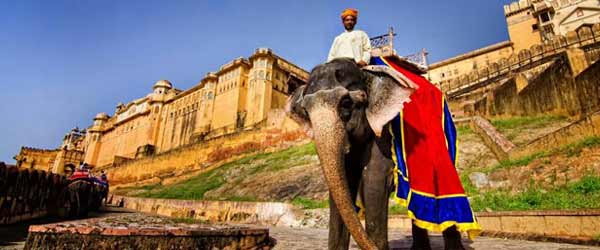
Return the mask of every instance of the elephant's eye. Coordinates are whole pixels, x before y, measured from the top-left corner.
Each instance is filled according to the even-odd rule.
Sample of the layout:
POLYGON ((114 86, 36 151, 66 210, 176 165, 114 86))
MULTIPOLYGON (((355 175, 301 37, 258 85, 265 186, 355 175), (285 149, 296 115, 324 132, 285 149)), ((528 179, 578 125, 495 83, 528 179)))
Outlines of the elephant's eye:
POLYGON ((346 95, 340 102, 340 114, 342 121, 346 122, 350 120, 352 114, 353 106, 353 101, 347 96, 346 95))

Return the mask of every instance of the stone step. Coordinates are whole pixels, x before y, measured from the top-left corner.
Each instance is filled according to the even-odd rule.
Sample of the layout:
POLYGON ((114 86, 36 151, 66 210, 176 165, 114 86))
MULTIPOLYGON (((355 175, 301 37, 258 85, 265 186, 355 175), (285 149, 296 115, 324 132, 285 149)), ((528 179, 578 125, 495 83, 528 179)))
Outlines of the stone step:
POLYGON ((211 225, 199 223, 182 223, 175 220, 163 217, 140 214, 130 214, 115 217, 81 220, 50 224, 30 226, 27 241, 24 249, 29 250, 40 249, 93 249, 97 250, 126 249, 152 250, 161 249, 187 249, 210 250, 239 249, 256 249, 269 250, 275 245, 274 240, 270 238, 268 229, 248 226, 218 225, 211 225))

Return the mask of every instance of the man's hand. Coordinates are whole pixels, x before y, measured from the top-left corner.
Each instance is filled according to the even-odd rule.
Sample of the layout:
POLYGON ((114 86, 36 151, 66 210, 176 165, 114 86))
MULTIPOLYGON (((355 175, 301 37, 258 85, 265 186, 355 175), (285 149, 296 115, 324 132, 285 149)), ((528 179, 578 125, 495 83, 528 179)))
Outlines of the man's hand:
POLYGON ((357 65, 362 68, 363 67, 367 65, 367 63, 362 60, 358 62, 357 65))

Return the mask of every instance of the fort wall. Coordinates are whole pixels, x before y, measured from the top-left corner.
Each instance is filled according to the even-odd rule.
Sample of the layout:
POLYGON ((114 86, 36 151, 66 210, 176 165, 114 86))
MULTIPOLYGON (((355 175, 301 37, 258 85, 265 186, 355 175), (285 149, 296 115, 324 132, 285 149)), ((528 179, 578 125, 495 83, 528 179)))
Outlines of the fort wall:
POLYGON ((197 85, 185 91, 175 89, 168 80, 160 80, 154 84, 152 93, 126 104, 118 104, 112 118, 105 113, 98 114, 94 119, 94 124, 88 129, 89 133, 86 143, 85 161, 94 166, 110 165, 118 161, 127 161, 154 154, 167 152, 202 141, 246 130, 252 130, 264 123, 270 110, 283 108, 290 90, 288 85, 306 81, 309 73, 274 54, 270 49, 259 48, 248 59, 237 58, 220 67, 219 71, 207 73, 197 85))
POLYGON ((563 1, 535 0, 519 0, 503 7, 506 20, 509 40, 478 49, 429 65, 429 71, 426 75, 430 81, 439 86, 445 93, 477 81, 480 78, 486 78, 507 67, 511 70, 514 63, 520 68, 526 57, 536 56, 548 57, 551 52, 566 47, 578 47, 587 46, 600 40, 600 24, 598 18, 600 14, 600 2, 593 0, 563 1))
POLYGON ((256 128, 197 142, 155 155, 96 168, 95 171, 105 170, 111 183, 111 187, 126 184, 159 182, 163 179, 175 176, 184 175, 188 173, 200 173, 219 166, 226 161, 231 161, 237 159, 245 154, 289 146, 300 140, 306 139, 305 135, 294 121, 286 117, 282 109, 271 111, 264 125, 256 128))
POLYGON ((47 171, 51 171, 55 161, 56 157, 60 150, 56 149, 52 150, 32 148, 28 147, 22 147, 19 153, 15 158, 18 167, 23 168, 38 170, 47 171))
POLYGON ((430 81, 438 85, 443 90, 448 87, 447 85, 454 79, 464 74, 467 74, 475 69, 487 67, 492 63, 504 58, 508 57, 513 53, 512 42, 508 41, 504 41, 454 57, 429 65, 429 69, 427 73, 427 76, 430 81))
POLYGON ((598 82, 600 78, 600 63, 596 62, 574 77, 566 55, 555 60, 551 66, 536 77, 530 79, 525 83, 520 83, 519 77, 514 77, 495 89, 489 92, 474 104, 474 112, 479 115, 486 116, 512 116, 535 115, 552 113, 561 115, 576 116, 588 114, 600 109, 600 86, 598 82))
POLYGON ((65 200, 59 198, 67 185, 67 181, 65 177, 45 171, 19 168, 12 166, 7 166, 2 162, 0 162, 0 225, 6 224, 10 224, 25 220, 42 217, 50 213, 56 212, 61 200, 65 200))

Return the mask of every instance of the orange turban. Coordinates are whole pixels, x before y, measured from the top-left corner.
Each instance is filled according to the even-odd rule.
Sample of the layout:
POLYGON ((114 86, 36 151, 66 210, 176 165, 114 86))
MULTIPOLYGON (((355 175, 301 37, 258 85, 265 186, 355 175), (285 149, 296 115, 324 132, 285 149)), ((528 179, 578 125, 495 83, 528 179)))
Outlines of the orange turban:
POLYGON ((347 16, 354 16, 356 19, 358 15, 358 10, 352 8, 348 8, 346 9, 342 12, 341 17, 343 19, 347 16))

